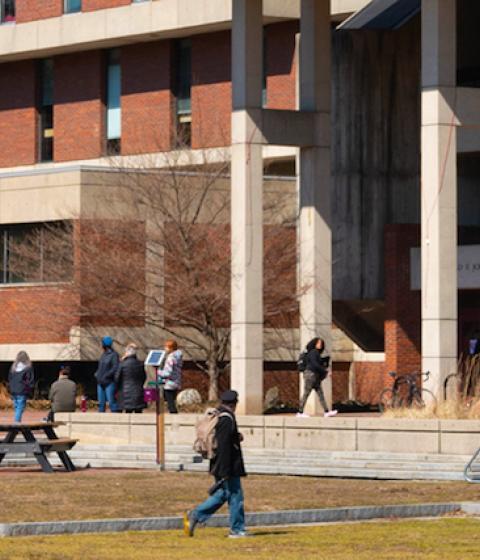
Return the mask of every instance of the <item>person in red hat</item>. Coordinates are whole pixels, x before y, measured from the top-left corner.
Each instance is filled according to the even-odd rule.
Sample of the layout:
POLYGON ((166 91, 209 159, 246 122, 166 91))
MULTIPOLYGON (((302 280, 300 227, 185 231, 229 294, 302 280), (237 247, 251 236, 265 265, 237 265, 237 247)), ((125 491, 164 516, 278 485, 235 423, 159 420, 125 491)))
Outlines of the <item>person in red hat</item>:
POLYGON ((235 412, 238 401, 238 392, 229 389, 220 396, 221 403, 218 409, 218 421, 215 428, 216 450, 214 457, 210 460, 210 473, 215 477, 215 483, 209 491, 210 496, 205 501, 192 511, 185 514, 184 519, 184 529, 186 534, 193 537, 195 529, 198 524, 203 524, 219 509, 228 501, 230 520, 230 538, 248 537, 245 527, 244 498, 241 482, 241 478, 246 476, 241 446, 243 436, 239 433, 235 416, 235 412))

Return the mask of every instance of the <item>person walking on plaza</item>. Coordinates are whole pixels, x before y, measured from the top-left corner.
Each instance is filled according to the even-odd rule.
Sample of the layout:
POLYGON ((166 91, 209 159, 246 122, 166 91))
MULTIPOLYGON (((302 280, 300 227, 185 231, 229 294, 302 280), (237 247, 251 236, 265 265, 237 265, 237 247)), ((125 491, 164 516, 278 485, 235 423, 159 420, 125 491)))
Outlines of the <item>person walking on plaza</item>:
POLYGON ((304 378, 304 390, 297 416, 304 417, 308 417, 308 414, 304 413, 304 407, 312 390, 315 390, 319 398, 321 406, 324 408, 324 417, 336 416, 337 410, 329 410, 324 394, 322 386, 322 381, 328 376, 329 357, 321 357, 325 349, 325 343, 323 339, 316 337, 311 340, 307 345, 306 350, 304 378))
POLYGON ((127 413, 142 413, 145 407, 143 387, 146 379, 144 365, 141 361, 137 359, 137 347, 133 342, 127 345, 119 367, 115 375, 115 382, 118 389, 123 410, 127 413))
POLYGON ((228 502, 230 518, 230 538, 235 538, 248 536, 245 527, 244 498, 241 482, 241 478, 246 476, 241 447, 242 436, 238 431, 235 413, 238 400, 238 392, 229 389, 221 395, 221 403, 218 409, 218 421, 215 427, 216 450, 213 458, 210 462, 210 472, 215 478, 215 484, 210 490, 209 498, 192 511, 184 515, 184 532, 193 538, 197 524, 203 524, 224 504, 228 502))
POLYGON ((119 363, 119 354, 112 349, 113 341, 110 336, 105 336, 102 340, 103 353, 99 361, 97 370, 94 375, 97 381, 98 411, 102 413, 106 411, 106 403, 108 402, 111 412, 117 412, 119 409, 115 397, 115 375, 118 369, 119 363))
POLYGON ((164 383, 164 393, 166 402, 170 413, 177 413, 176 402, 176 398, 178 393, 181 388, 182 378, 182 370, 183 360, 182 353, 178 348, 177 342, 174 340, 167 340, 165 344, 166 358, 164 368, 158 372, 160 381, 164 383))
POLYGON ((28 354, 24 351, 19 351, 9 371, 8 381, 9 387, 9 391, 12 397, 14 408, 14 421, 20 423, 27 403, 27 399, 33 394, 34 386, 34 372, 32 364, 28 354))
POLYGON ((77 386, 75 382, 70 379, 70 367, 66 366, 61 366, 58 379, 51 385, 49 393, 49 399, 51 402, 51 410, 47 418, 47 421, 54 421, 54 415, 58 412, 75 412, 76 408, 76 400, 77 386))

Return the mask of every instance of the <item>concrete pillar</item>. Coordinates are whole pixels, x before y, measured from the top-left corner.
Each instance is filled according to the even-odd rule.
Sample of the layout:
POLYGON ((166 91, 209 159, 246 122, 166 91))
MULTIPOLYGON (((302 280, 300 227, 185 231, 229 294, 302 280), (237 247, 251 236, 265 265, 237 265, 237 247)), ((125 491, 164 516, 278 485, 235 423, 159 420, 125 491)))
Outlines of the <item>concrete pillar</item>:
MULTIPOLYGON (((301 318, 300 335, 302 348, 313 336, 319 336, 325 339, 327 350, 331 355, 332 345, 331 329, 332 321, 332 278, 330 190, 331 186, 330 140, 331 84, 331 45, 330 0, 301 0, 301 13, 299 61, 298 108, 302 111, 315 112, 316 128, 317 126, 315 147, 301 148, 297 160, 297 170, 299 185, 300 222, 299 229, 300 251, 299 279, 301 292, 300 307, 301 318)), ((306 413, 313 414, 323 412, 316 395, 312 394, 307 404, 306 413)), ((328 402, 331 406, 331 377, 322 383, 328 402)), ((303 393, 303 383, 299 392, 303 393)))
POLYGON ((258 117, 262 102, 263 44, 262 0, 233 0, 232 57, 232 86, 233 90, 231 188, 232 297, 231 320, 231 387, 239 392, 240 400, 237 410, 239 414, 261 414, 263 407, 263 195, 263 173, 262 150, 258 130, 251 115, 258 117))
POLYGON ((430 380, 423 385, 429 389, 440 399, 443 394, 443 383, 446 376, 456 370, 457 356, 457 138, 455 109, 456 87, 456 0, 422 0, 422 126, 421 141, 422 157, 421 172, 422 242, 421 246, 422 264, 422 370, 431 372, 430 380))

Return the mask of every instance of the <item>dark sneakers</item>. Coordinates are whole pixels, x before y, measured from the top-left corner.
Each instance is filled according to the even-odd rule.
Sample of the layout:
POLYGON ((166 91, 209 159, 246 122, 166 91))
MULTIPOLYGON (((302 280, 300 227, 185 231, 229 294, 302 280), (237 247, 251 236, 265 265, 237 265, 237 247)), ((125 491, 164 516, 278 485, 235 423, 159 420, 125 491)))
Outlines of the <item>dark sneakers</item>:
POLYGON ((193 511, 190 511, 185 513, 183 519, 183 524, 184 532, 186 536, 193 537, 194 535, 195 528, 198 523, 198 521, 193 511))

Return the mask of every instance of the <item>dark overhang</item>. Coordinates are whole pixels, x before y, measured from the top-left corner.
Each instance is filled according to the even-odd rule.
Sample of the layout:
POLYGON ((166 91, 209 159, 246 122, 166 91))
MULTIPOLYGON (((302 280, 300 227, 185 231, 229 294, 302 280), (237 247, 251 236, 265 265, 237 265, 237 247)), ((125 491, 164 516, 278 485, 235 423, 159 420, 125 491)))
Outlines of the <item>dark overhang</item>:
POLYGON ((399 28, 421 11, 421 0, 372 0, 369 4, 354 14, 340 25, 336 29, 349 30, 367 29, 376 30, 394 30, 399 28))

